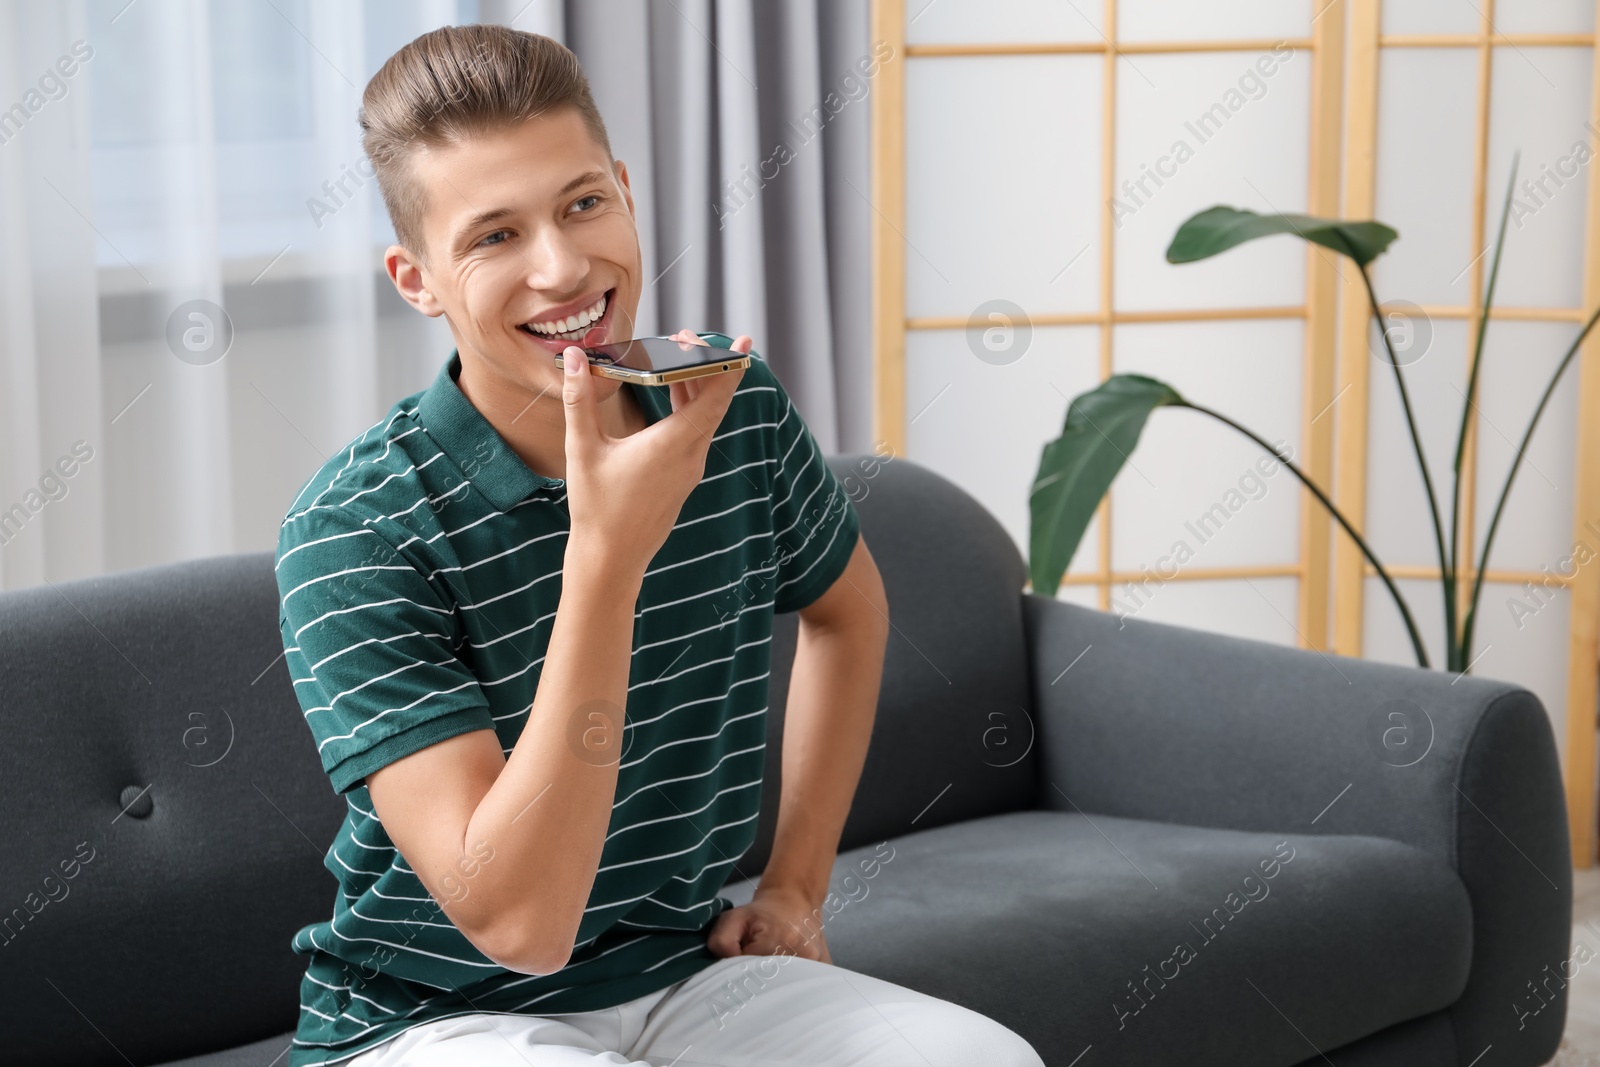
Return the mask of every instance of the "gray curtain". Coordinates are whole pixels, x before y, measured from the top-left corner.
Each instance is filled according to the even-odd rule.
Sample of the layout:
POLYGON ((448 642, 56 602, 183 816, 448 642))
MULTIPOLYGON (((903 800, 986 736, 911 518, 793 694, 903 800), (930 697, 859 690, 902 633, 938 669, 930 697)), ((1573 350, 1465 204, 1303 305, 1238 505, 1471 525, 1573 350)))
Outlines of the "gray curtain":
POLYGON ((639 308, 639 330, 666 334, 683 327, 751 335, 826 451, 872 451, 868 119, 873 85, 867 2, 859 0, 564 0, 536 5, 508 3, 509 11, 484 10, 486 18, 557 36, 579 56, 609 130, 614 154, 628 165, 639 217, 647 286, 639 308))

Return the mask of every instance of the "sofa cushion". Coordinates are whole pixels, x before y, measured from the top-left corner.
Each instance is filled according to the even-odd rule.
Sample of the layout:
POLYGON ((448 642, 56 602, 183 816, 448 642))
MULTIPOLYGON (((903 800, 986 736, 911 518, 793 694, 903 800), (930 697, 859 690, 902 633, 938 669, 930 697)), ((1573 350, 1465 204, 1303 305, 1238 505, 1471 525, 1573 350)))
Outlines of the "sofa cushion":
MULTIPOLYGON (((962 1004, 1001 1021, 1031 1041, 1047 1063, 1068 1064, 1091 1045, 1096 1066, 1158 1063, 1287 1066, 1455 1001, 1466 983, 1471 954, 1471 915, 1466 891, 1449 866, 1410 845, 1364 836, 1240 832, 1043 810, 998 815, 921 831, 839 854, 824 929, 834 963, 962 1004)), ((755 884, 745 879, 723 891, 736 903, 748 903, 755 884)))
POLYGON ((282 1067, 287 1061, 287 1053, 295 1035, 293 1030, 274 1037, 218 1052, 167 1062, 159 1067, 264 1067, 282 1067))

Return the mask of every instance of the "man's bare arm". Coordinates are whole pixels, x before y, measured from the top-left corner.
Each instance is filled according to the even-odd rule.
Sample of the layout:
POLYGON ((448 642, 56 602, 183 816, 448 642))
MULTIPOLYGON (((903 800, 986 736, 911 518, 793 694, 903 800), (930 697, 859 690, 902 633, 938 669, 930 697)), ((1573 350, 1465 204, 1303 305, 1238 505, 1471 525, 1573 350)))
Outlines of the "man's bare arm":
POLYGON ((552 973, 566 964, 596 875, 614 798, 622 736, 638 580, 615 570, 593 570, 568 563, 563 572, 563 591, 527 724, 507 760, 493 731, 476 731, 424 748, 367 776, 375 810, 392 840, 452 922, 484 955, 511 970, 532 974, 552 973))

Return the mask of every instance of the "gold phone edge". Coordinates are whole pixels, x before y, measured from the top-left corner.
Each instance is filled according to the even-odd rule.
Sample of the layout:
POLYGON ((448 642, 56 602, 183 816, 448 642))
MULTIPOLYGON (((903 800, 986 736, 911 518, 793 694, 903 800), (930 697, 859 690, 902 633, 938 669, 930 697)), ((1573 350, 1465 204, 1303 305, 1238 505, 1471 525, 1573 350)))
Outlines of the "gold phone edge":
POLYGON ((749 368, 750 356, 746 354, 729 359, 680 370, 639 375, 616 372, 615 368, 602 364, 590 363, 591 370, 605 377, 641 385, 660 385, 717 373, 740 368, 749 368))

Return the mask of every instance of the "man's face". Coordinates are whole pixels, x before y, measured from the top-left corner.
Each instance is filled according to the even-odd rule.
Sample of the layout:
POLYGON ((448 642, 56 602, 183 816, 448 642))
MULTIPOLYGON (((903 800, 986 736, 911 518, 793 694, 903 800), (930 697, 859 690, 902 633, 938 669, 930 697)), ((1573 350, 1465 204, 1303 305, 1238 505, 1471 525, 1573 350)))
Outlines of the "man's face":
POLYGON ((423 227, 426 262, 402 249, 390 249, 390 269, 404 295, 425 314, 446 316, 464 361, 476 360, 493 379, 559 394, 562 376, 552 357, 573 343, 585 347, 633 337, 642 263, 626 169, 595 142, 575 109, 563 108, 514 127, 490 131, 454 145, 419 149, 409 163, 427 198, 423 227))

